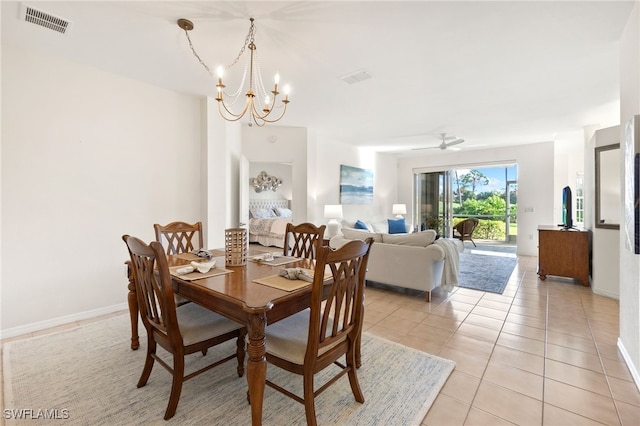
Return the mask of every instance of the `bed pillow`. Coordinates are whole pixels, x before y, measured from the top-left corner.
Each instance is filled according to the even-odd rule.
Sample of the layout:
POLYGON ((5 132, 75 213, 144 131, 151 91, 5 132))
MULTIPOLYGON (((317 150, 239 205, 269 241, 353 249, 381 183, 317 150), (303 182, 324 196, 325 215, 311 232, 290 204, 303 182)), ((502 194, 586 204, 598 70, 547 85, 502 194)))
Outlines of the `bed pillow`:
POLYGON ((285 218, 291 218, 292 216, 292 210, 287 208, 281 208, 277 207, 274 209, 277 216, 285 218))
POLYGON ((273 209, 267 208, 253 208, 255 209, 250 209, 250 213, 252 217, 257 219, 272 218, 277 217, 275 211, 274 213, 273 209))
POLYGON ((400 219, 388 219, 388 222, 389 234, 393 234, 406 233, 407 231, 406 227, 405 220, 404 218, 400 219))
POLYGON ((366 223, 360 220, 356 220, 353 227, 355 229, 360 229, 369 231, 369 229, 366 223))

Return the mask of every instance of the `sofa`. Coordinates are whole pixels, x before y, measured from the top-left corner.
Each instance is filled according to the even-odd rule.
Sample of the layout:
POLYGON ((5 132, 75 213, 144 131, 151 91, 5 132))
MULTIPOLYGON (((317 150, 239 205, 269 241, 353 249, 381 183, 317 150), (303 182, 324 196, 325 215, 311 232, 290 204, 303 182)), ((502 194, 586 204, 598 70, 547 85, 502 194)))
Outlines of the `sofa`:
MULTIPOLYGON (((426 302, 431 301, 431 291, 440 285, 442 281, 446 252, 454 247, 457 252, 462 252, 464 248, 460 241, 451 239, 444 241, 436 240, 437 236, 435 230, 428 230, 416 233, 389 234, 382 232, 373 232, 361 229, 343 228, 340 233, 330 239, 329 245, 334 248, 340 247, 350 240, 372 237, 374 241, 369 257, 366 281, 422 291, 426 292, 426 302)), ((453 259, 458 262, 457 256, 448 256, 453 259)), ((458 270, 457 262, 454 271, 458 270)))

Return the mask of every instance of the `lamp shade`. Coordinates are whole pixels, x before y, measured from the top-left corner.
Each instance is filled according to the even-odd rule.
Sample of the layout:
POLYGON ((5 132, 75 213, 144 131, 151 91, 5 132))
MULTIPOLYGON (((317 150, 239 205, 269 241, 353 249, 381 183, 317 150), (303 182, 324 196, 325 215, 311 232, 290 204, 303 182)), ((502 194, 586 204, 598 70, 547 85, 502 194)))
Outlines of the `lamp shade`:
POLYGON ((397 215, 401 215, 406 214, 406 205, 404 204, 393 204, 392 209, 392 214, 397 215))
POLYGON ((324 217, 328 219, 342 219, 343 216, 342 205, 325 205, 324 208, 324 217))

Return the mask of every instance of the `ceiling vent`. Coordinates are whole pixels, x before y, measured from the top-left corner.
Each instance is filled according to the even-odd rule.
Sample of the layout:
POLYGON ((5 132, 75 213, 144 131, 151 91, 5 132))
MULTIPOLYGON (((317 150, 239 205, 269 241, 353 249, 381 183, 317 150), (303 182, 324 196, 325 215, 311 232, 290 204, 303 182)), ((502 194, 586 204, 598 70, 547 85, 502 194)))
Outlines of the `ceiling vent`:
POLYGON ((62 34, 67 34, 71 26, 71 22, 67 20, 34 8, 25 4, 21 4, 20 11, 20 19, 52 30, 62 34))
POLYGON ((372 78, 371 73, 370 75, 367 71, 362 70, 351 73, 341 77, 339 78, 348 84, 353 84, 372 78))

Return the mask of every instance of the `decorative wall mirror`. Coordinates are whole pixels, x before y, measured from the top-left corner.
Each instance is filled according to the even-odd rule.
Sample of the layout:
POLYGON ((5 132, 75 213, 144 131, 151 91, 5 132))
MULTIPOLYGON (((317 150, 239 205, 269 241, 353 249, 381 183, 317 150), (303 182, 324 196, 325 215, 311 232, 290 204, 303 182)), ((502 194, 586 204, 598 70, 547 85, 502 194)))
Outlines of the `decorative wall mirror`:
POLYGON ((596 228, 615 229, 619 229, 620 225, 621 198, 620 161, 620 144, 595 147, 595 198, 596 228))

